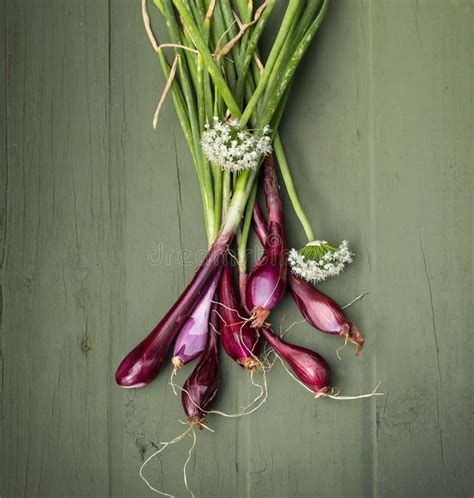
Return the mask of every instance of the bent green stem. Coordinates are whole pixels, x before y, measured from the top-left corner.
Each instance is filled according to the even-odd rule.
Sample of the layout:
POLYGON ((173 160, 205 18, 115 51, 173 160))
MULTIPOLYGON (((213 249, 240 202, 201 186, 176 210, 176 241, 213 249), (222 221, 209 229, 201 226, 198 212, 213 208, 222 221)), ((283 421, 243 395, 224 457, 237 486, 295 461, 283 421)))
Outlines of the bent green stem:
POLYGON ((238 241, 238 245, 237 254, 239 269, 240 272, 245 274, 247 270, 247 246, 249 234, 252 218, 253 209, 255 204, 258 183, 255 181, 252 187, 247 203, 240 233, 240 238, 238 241))
POLYGON ((276 134, 273 145, 285 186, 295 212, 304 230, 309 242, 313 241, 315 238, 311 225, 304 211, 297 195, 286 157, 279 134, 276 134))

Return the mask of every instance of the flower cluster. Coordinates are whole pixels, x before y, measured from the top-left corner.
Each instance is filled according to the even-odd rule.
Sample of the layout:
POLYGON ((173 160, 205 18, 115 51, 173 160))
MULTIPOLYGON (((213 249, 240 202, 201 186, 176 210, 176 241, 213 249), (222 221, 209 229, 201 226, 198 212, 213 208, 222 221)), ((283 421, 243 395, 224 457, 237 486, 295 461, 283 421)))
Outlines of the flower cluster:
POLYGON ((235 172, 245 169, 256 169, 261 158, 266 156, 272 152, 270 133, 270 129, 267 125, 263 130, 252 133, 248 130, 243 130, 239 128, 239 121, 234 119, 223 122, 218 117, 214 117, 212 126, 206 122, 205 129, 201 141, 201 145, 204 153, 208 160, 215 166, 235 172))
POLYGON ((349 248, 348 241, 343 240, 337 249, 330 245, 325 241, 315 241, 308 243, 302 250, 291 249, 289 253, 288 260, 293 273, 307 281, 314 283, 323 281, 333 276, 337 276, 344 270, 345 266, 353 261, 353 254, 349 248))

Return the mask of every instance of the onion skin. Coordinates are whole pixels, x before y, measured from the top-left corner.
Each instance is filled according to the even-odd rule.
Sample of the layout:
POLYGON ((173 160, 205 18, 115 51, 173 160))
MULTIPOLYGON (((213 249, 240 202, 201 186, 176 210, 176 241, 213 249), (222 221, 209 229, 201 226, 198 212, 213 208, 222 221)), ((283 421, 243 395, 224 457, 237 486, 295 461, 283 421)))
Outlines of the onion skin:
POLYGON ((330 380, 330 371, 326 361, 322 356, 312 350, 288 343, 278 337, 267 329, 262 329, 262 333, 265 339, 268 343, 275 351, 291 368, 300 381, 311 389, 316 397, 324 396, 328 392, 330 380))
MULTIPOLYGON (((355 325, 347 320, 340 306, 333 300, 302 279, 294 275, 289 272, 288 279, 288 286, 291 294, 307 322, 314 327, 323 332, 340 336, 356 345, 356 354, 360 353, 363 347, 365 341, 355 325)), ((254 228, 261 242, 265 243, 267 236, 267 230, 265 220, 258 205, 256 203, 253 213, 253 218, 254 228)))
POLYGON ((135 347, 121 362, 116 372, 115 377, 117 384, 125 388, 132 388, 143 387, 152 381, 158 374, 173 340, 181 329, 206 290, 216 273, 222 268, 223 259, 234 236, 234 231, 220 234, 210 249, 205 259, 191 281, 178 299, 159 323, 142 342, 135 347))
POLYGON ((192 425, 197 424, 201 429, 207 415, 201 410, 206 410, 218 391, 220 383, 219 358, 218 345, 218 317, 216 313, 211 313, 209 328, 209 340, 205 351, 195 368, 183 386, 182 396, 181 396, 183 408, 190 424, 192 425))
POLYGON ((258 369, 260 364, 256 357, 260 354, 260 345, 259 336, 257 330, 251 327, 249 319, 247 319, 244 311, 237 300, 233 284, 231 267, 227 264, 224 268, 220 282, 219 291, 219 300, 221 304, 219 308, 219 312, 222 318, 221 327, 221 339, 224 350, 229 356, 246 369, 251 371, 258 369))
POLYGON ((209 323, 209 317, 213 298, 220 276, 220 272, 217 272, 205 293, 180 331, 174 346, 174 355, 171 361, 175 367, 179 368, 193 360, 203 353, 206 347, 208 341, 209 323))
POLYGON ((247 308, 251 311, 253 321, 252 326, 259 329, 265 325, 265 321, 272 309, 280 302, 286 291, 287 283, 287 263, 283 222, 283 212, 273 157, 269 156, 265 161, 264 176, 264 188, 269 220, 266 240, 264 246, 264 253, 262 257, 253 268, 247 278, 245 300, 247 308))

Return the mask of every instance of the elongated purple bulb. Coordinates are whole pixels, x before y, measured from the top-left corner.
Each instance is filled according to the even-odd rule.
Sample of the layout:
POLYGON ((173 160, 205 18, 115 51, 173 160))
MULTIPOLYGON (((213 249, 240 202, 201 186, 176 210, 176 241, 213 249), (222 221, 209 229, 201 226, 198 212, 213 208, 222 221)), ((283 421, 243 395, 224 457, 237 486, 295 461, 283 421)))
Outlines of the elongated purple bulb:
POLYGON ((180 368, 185 364, 191 361, 203 353, 206 347, 208 341, 209 323, 209 316, 213 298, 222 271, 218 271, 205 293, 180 331, 174 347, 174 354, 172 361, 175 367, 180 368))
POLYGON ((211 402, 214 398, 220 385, 219 356, 218 348, 219 332, 219 321, 217 313, 211 313, 209 327, 209 339, 204 353, 197 364, 195 368, 183 386, 182 399, 182 404, 187 417, 190 424, 196 424, 201 428, 205 420, 206 414, 203 410, 207 410, 211 402))
POLYGON ((269 221, 263 256, 255 265, 248 276, 246 286, 246 306, 251 312, 253 320, 252 326, 256 328, 262 328, 270 312, 280 301, 286 292, 287 278, 287 263, 283 223, 283 213, 273 157, 269 156, 265 162, 264 175, 264 188, 269 221))
MULTIPOLYGON (((291 294, 307 322, 314 327, 321 331, 326 333, 339 335, 356 345, 356 354, 359 354, 364 344, 364 339, 355 325, 347 320, 340 306, 331 298, 316 289, 311 285, 302 279, 290 273, 288 275, 288 286, 291 294)), ((263 245, 267 239, 267 229, 265 220, 258 205, 256 203, 253 214, 254 228, 263 245)))
POLYGON ((281 339, 267 329, 263 329, 262 333, 265 339, 268 343, 275 351, 279 357, 289 365, 299 380, 311 389, 316 397, 326 394, 328 390, 330 382, 330 371, 326 361, 322 356, 315 352, 306 348, 289 343, 281 339))

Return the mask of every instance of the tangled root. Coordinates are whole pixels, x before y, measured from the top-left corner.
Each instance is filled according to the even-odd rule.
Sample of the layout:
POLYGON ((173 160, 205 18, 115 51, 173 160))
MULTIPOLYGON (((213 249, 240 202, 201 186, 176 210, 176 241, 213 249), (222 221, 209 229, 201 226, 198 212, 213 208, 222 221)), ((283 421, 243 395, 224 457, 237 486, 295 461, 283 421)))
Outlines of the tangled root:
POLYGON ((346 340, 356 345, 356 349, 355 354, 359 355, 363 348, 365 340, 357 328, 353 323, 348 323, 344 325, 339 334, 342 337, 346 340))

